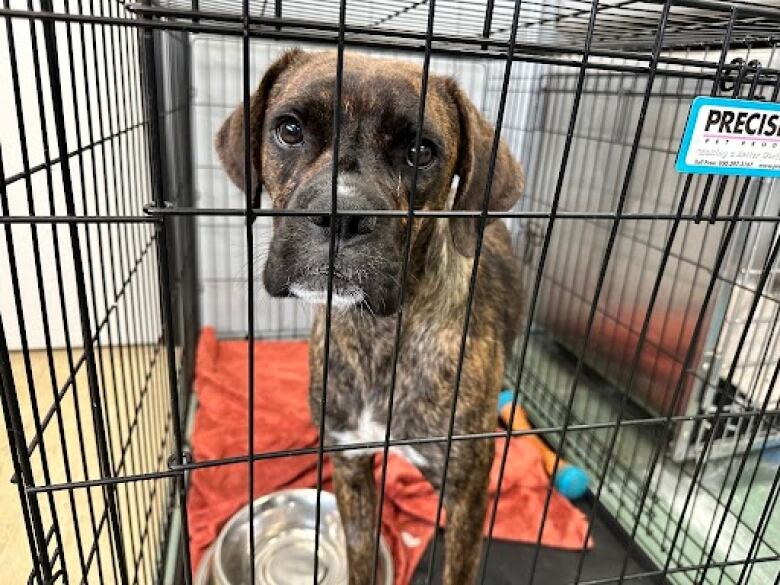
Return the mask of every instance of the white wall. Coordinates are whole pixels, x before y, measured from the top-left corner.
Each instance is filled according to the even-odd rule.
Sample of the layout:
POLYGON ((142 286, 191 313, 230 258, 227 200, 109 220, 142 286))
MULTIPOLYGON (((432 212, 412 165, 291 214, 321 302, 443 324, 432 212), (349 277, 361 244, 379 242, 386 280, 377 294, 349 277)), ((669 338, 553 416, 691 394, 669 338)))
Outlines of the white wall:
MULTIPOLYGON (((62 101, 68 152, 128 129, 141 121, 138 62, 135 37, 115 28, 95 29, 60 23, 56 25, 62 101), (75 75, 70 77, 70 53, 65 32, 69 26, 73 41, 71 46, 75 75), (81 31, 87 51, 82 51, 81 31), (86 60, 86 78, 82 65, 86 60)), ((19 79, 21 111, 16 108, 5 18, 0 37, 0 99, 0 139, 6 181, 24 170, 21 133, 16 122, 23 119, 30 167, 46 163, 45 145, 49 161, 58 157, 52 101, 41 22, 36 23, 34 43, 29 20, 11 20, 19 79), (42 103, 38 100, 36 78, 40 70, 42 103), (39 70, 33 58, 37 53, 39 70)), ((38 228, 18 224, 10 228, 20 284, 20 296, 29 347, 44 347, 44 320, 39 289, 43 291, 53 347, 63 347, 67 333, 75 346, 82 345, 71 241, 68 225, 41 224, 38 228), (60 247, 63 288, 58 287, 54 240, 60 247), (61 291, 69 325, 66 333, 60 302, 61 291), (37 233, 40 251, 35 255, 32 234, 37 233), (41 269, 40 285, 36 272, 36 264, 41 269)), ((84 152, 84 157, 69 157, 76 211, 80 215, 143 215, 142 206, 149 198, 144 129, 139 126, 84 152)), ((102 321, 139 257, 143 271, 153 275, 154 251, 141 255, 142 245, 150 240, 151 226, 102 226, 79 229, 90 307, 94 282, 96 312, 90 311, 93 327, 102 321), (88 242, 94 271, 89 273, 88 242)), ((35 216, 66 215, 66 209, 60 165, 53 163, 50 178, 44 170, 31 173, 30 186, 35 216), (50 205, 49 185, 54 205, 50 205)), ((10 250, 6 244, 5 228, 0 228, 0 309, 10 349, 21 348, 20 325, 11 283, 10 250)), ((114 342, 132 343, 140 340, 123 316, 124 300, 152 284, 138 279, 125 292, 109 320, 114 342)), ((8 185, 8 208, 4 212, 13 216, 30 216, 33 212, 27 201, 27 181, 23 178, 8 185)), ((26 2, 11 1, 11 8, 27 8, 26 2)), ((54 10, 65 10, 60 1, 54 10)))

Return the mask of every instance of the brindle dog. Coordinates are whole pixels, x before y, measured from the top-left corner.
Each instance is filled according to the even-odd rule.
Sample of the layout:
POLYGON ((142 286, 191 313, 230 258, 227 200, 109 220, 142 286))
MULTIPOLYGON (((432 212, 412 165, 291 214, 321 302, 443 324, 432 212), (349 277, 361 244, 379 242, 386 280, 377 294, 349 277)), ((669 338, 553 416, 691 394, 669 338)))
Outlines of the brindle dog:
MULTIPOLYGON (((320 304, 314 320, 310 343, 311 411, 316 425, 321 414, 326 292, 331 230, 336 230, 325 441, 326 445, 384 441, 407 220, 388 216, 342 216, 332 225, 330 217, 275 216, 272 242, 264 270, 264 285, 273 296, 295 296, 320 304)), ((479 219, 474 217, 448 219, 426 217, 414 219, 392 418, 391 439, 447 436, 479 219)), ((336 53, 287 52, 269 68, 251 99, 249 123, 253 190, 265 187, 275 209, 331 210, 336 53)), ((337 194, 339 210, 408 210, 415 154, 414 149, 422 78, 419 66, 346 54, 344 58, 337 194)), ((455 435, 493 431, 496 424, 496 402, 507 354, 519 328, 521 299, 520 273, 504 223, 495 220, 485 230, 454 424, 455 435)), ((451 78, 430 75, 413 205, 419 210, 480 210, 485 196, 493 129, 451 78)), ((452 443, 444 500, 447 514, 445 585, 465 585, 475 581, 486 511, 488 480, 495 448, 489 440, 458 440, 452 443)), ((366 585, 371 582, 377 499, 372 459, 377 449, 344 450, 333 454, 335 489, 346 535, 351 585, 366 585)), ((488 209, 509 210, 522 193, 524 178, 520 168, 503 142, 498 149, 488 209)), ((232 182, 244 189, 243 109, 240 105, 223 124, 214 142, 232 182)), ((440 488, 446 445, 441 441, 397 448, 435 487, 440 488)))

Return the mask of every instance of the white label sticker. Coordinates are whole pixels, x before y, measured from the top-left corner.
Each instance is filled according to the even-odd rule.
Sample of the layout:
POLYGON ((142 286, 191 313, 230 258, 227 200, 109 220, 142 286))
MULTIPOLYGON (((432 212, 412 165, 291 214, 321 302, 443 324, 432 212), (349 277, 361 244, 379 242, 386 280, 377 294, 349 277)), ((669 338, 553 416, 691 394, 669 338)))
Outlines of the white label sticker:
POLYGON ((693 101, 675 168, 681 172, 703 174, 743 175, 747 176, 780 177, 780 104, 757 101, 720 98, 698 97, 693 101))

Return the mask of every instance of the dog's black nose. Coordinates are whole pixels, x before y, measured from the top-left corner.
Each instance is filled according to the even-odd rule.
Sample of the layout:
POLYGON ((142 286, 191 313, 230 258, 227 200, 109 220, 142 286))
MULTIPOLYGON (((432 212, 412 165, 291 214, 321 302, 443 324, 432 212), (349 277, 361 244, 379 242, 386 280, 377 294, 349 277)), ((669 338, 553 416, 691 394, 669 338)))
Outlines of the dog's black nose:
POLYGON ((335 224, 336 233, 336 237, 342 240, 348 240, 360 235, 365 235, 371 233, 376 226, 376 216, 348 215, 342 215, 339 213, 334 219, 332 215, 321 215, 311 216, 309 221, 329 235, 335 224))
POLYGON ((322 211, 321 215, 308 216, 311 223, 315 226, 318 233, 329 237, 332 229, 336 231, 335 235, 343 242, 372 233, 377 225, 377 216, 359 212, 367 212, 384 207, 377 196, 373 196, 367 189, 357 189, 353 183, 345 184, 340 180, 337 198, 337 213, 335 217, 331 214, 332 194, 329 185, 324 189, 309 203, 308 208, 313 211, 322 211))

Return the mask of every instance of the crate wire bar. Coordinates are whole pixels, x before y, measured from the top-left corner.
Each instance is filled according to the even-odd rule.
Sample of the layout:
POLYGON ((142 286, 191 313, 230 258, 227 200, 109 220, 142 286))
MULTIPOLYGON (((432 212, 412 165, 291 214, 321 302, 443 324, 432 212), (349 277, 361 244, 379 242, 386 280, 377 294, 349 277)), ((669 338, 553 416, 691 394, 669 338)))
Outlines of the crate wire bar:
MULTIPOLYGON (((577 554, 573 583, 770 583, 780 578, 779 467, 767 463, 780 446, 778 225, 780 196, 776 180, 679 175, 672 168, 690 102, 697 94, 777 102, 780 89, 780 8, 764 2, 592 0, 484 0, 333 0, 101 2, 3 1, 0 12, 6 27, 0 43, 0 105, 10 114, 0 134, 0 246, 0 375, 4 418, 29 557, 29 583, 192 583, 187 518, 187 474, 196 469, 239 464, 247 466, 250 500, 256 461, 316 453, 319 495, 325 454, 371 446, 384 450, 379 498, 381 511, 390 446, 460 441, 539 434, 594 477, 589 520, 607 513, 624 532, 627 548, 611 575, 590 578, 585 548, 577 554), (479 218, 479 229, 467 304, 472 303, 483 230, 489 218, 500 217, 511 229, 529 288, 525 329, 508 364, 507 381, 536 424, 534 430, 455 435, 458 383, 453 390, 449 432, 444 436, 391 441, 388 427, 379 443, 254 453, 254 414, 249 414, 246 456, 194 462, 187 452, 195 352, 200 323, 213 324, 222 337, 248 339, 248 413, 254 413, 254 339, 306 337, 312 314, 295 300, 271 300, 255 281, 274 216, 310 213, 252 206, 248 116, 244 122, 246 197, 227 184, 210 144, 218 124, 239 101, 248 110, 251 91, 263 71, 285 47, 335 47, 338 57, 333 136, 340 132, 340 84, 345 50, 417 60, 423 68, 418 120, 422 121, 429 71, 453 75, 497 129, 490 155, 491 177, 500 135, 527 170, 527 191, 516 208, 503 214, 487 211, 491 180, 487 181, 482 209, 474 212, 337 210, 335 164, 330 221, 351 213, 407 218, 401 298, 405 295, 412 219, 425 216, 479 218), (639 551, 653 563, 646 571, 629 571, 629 558, 639 551)), ((331 231, 322 410, 327 400, 328 351, 335 236, 331 231)), ((497 506, 491 508, 479 580, 486 584, 497 506)), ((540 583, 541 525, 526 582, 540 583)), ((436 574, 436 535, 424 571, 429 584, 436 574)), ((466 312, 457 364, 462 366, 471 312, 466 312)), ((399 350, 403 305, 396 319, 395 357, 399 350)), ((392 407, 397 362, 387 400, 392 407)), ((374 565, 380 548, 376 529, 374 565)), ((254 529, 248 545, 254 559, 254 529)))

